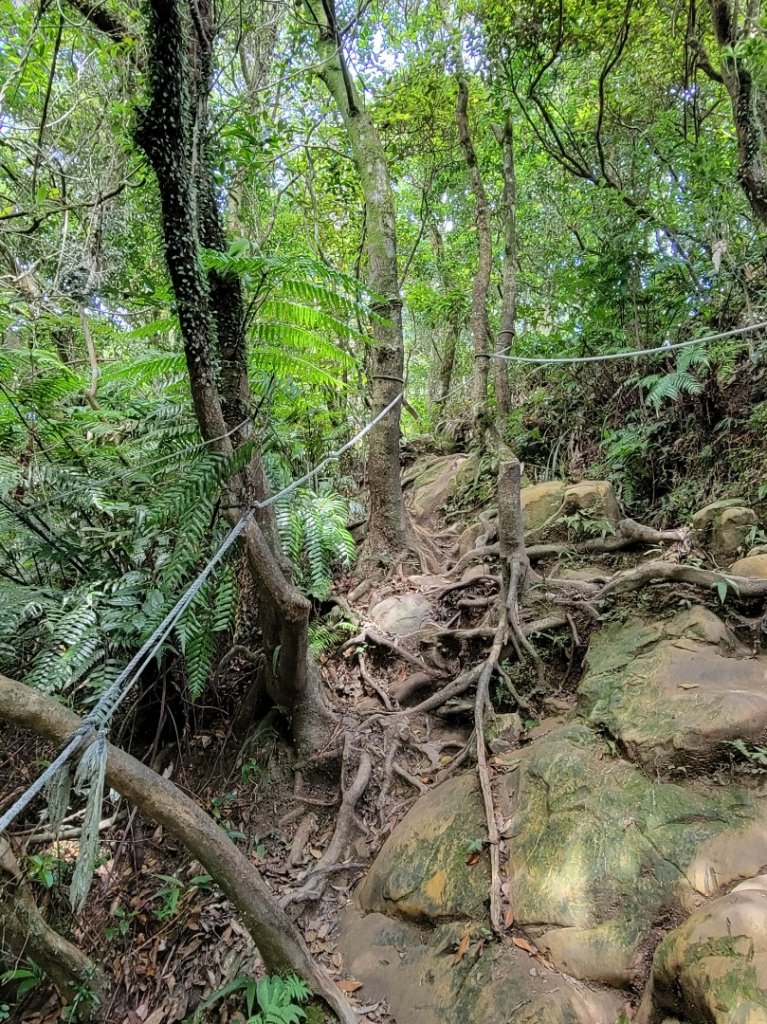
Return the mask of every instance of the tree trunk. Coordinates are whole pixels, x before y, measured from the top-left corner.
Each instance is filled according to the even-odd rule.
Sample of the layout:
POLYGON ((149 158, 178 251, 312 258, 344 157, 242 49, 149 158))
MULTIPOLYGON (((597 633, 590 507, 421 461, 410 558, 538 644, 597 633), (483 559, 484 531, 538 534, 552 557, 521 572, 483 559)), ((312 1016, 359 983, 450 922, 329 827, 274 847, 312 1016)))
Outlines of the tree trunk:
POLYGON ((492 244, 488 202, 469 128, 468 107, 469 92, 466 76, 459 72, 456 111, 456 121, 460 145, 470 174, 471 186, 475 202, 475 222, 477 235, 478 263, 472 289, 472 305, 470 319, 474 350, 474 364, 472 388, 472 398, 474 429, 481 443, 487 424, 487 399, 489 372, 489 358, 488 347, 489 325, 487 302, 490 283, 492 256, 492 244))
MULTIPOLYGON (((377 298, 373 308, 380 319, 373 323, 373 343, 370 356, 370 391, 373 416, 377 415, 392 402, 403 388, 404 354, 401 299, 398 279, 395 211, 387 161, 380 136, 353 82, 344 56, 342 41, 337 27, 333 0, 305 0, 309 14, 316 27, 316 47, 321 64, 319 72, 343 119, 366 206, 365 231, 368 288, 377 298)), ((408 529, 400 477, 400 403, 370 433, 368 464, 369 514, 363 561, 390 563, 400 557, 408 545, 408 529)))
MULTIPOLYGON (((503 186, 502 209, 504 249, 502 276, 502 306, 498 348, 504 352, 512 348, 516 332, 517 268, 516 211, 516 184, 513 121, 511 112, 506 110, 502 127, 496 132, 502 149, 503 175, 503 186)), ((498 415, 504 426, 511 409, 511 398, 507 362, 502 359, 495 359, 495 390, 498 415)))
POLYGON ((449 394, 455 362, 456 351, 460 334, 462 315, 460 305, 452 300, 456 289, 446 260, 443 237, 436 222, 431 222, 430 229, 437 269, 444 294, 449 303, 448 307, 443 344, 437 351, 439 361, 436 398, 434 404, 443 412, 442 408, 449 394))
POLYGON ((763 227, 767 228, 767 91, 760 87, 757 73, 748 67, 748 57, 732 55, 736 45, 759 31, 757 24, 761 5, 759 0, 751 0, 746 5, 744 25, 739 25, 737 4, 734 10, 729 0, 710 0, 710 4, 715 35, 720 47, 729 51, 721 57, 722 77, 731 99, 737 142, 740 182, 753 212, 763 227))
POLYGON ((440 413, 444 412, 443 406, 447 399, 449 394, 455 362, 456 351, 459 335, 459 331, 455 323, 448 321, 446 328, 443 346, 440 352, 440 360, 438 382, 438 392, 435 404, 440 407, 440 413))
MULTIPOLYGON (((240 425, 250 409, 244 330, 244 307, 241 282, 236 274, 206 273, 202 261, 202 243, 224 252, 225 240, 214 198, 206 145, 199 145, 206 132, 205 114, 210 84, 212 29, 206 22, 207 9, 202 3, 186 14, 179 0, 151 0, 149 76, 150 101, 139 115, 136 136, 155 172, 160 196, 166 259, 176 300, 196 416, 203 436, 220 455, 231 456, 234 444, 251 438, 251 424, 240 425), (218 369, 213 368, 216 349, 218 369), (190 38, 195 25, 196 41, 190 38)), ((295 741, 304 755, 325 747, 331 715, 322 698, 318 675, 310 664, 308 650, 309 603, 290 582, 285 573, 271 511, 259 511, 260 523, 252 523, 245 532, 246 557, 255 579, 265 656, 265 685, 271 697, 290 717, 295 741)), ((258 453, 249 466, 230 483, 229 516, 233 522, 252 500, 263 500, 269 490, 258 453)))
POLYGON ((106 985, 102 970, 74 945, 48 925, 36 903, 7 840, 4 836, 0 836, 0 937, 16 958, 30 957, 49 977, 63 1004, 71 1004, 79 986, 87 987, 94 997, 94 1004, 79 1006, 80 1019, 89 1020, 98 1018, 103 1005, 106 985))
MULTIPOLYGON (((225 831, 179 788, 125 752, 109 744, 105 781, 138 807, 141 812, 165 827, 209 873, 238 911, 270 972, 295 971, 332 1007, 345 1024, 355 1024, 356 1017, 346 1001, 325 971, 314 963, 300 934, 252 863, 234 844, 225 831)), ((80 726, 80 719, 54 700, 0 674, 0 718, 61 745, 80 726)))

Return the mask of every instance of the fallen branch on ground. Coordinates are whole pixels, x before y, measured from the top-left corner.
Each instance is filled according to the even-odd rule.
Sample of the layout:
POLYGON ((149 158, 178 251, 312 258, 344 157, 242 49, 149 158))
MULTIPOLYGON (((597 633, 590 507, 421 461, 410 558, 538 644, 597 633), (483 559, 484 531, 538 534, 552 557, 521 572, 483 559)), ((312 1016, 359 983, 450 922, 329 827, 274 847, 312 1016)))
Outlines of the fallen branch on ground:
POLYGON ((438 675, 434 670, 429 669, 423 661, 408 651, 400 647, 393 641, 381 635, 367 625, 359 634, 345 642, 340 649, 341 654, 353 647, 370 643, 385 647, 422 672, 434 677, 438 675))

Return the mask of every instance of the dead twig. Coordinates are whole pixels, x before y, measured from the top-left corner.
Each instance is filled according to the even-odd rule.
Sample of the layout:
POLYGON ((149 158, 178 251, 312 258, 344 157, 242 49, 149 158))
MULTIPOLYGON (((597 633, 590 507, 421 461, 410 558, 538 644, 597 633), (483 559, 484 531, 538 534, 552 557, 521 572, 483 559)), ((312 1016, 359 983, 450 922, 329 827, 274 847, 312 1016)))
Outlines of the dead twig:
POLYGON ((399 657, 421 671, 433 677, 438 675, 434 670, 430 670, 422 660, 408 651, 400 647, 393 641, 378 633, 369 626, 365 626, 359 634, 345 642, 340 649, 342 653, 353 647, 370 643, 387 648, 399 657))
MULTIPOLYGON (((319 899, 324 889, 323 871, 330 865, 336 865, 341 861, 355 823, 355 809, 370 780, 372 769, 371 759, 366 750, 362 750, 354 780, 350 786, 344 790, 334 832, 330 842, 309 878, 300 888, 283 899, 282 904, 283 908, 295 903, 319 899)), ((350 743, 347 738, 344 761, 350 755, 350 743)))
POLYGON ((375 692, 388 711, 394 711, 394 706, 389 696, 386 692, 373 678, 369 672, 366 665, 363 653, 360 649, 357 653, 360 673, 363 682, 367 687, 375 692))

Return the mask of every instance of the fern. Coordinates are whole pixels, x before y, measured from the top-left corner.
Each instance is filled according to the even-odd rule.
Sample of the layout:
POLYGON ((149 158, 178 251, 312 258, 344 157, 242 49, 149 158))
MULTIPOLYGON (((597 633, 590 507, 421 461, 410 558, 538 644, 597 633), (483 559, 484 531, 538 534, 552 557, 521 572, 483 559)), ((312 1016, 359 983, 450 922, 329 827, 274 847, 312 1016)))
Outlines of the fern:
POLYGON ((348 568, 353 564, 356 553, 355 542, 346 527, 348 512, 346 500, 339 495, 326 491, 320 493, 304 488, 293 492, 277 506, 276 518, 281 541, 296 569, 299 582, 312 596, 325 597, 329 593, 333 578, 333 569, 338 566, 348 568))
MULTIPOLYGON (((177 317, 166 315, 170 300, 157 288, 128 331, 123 317, 89 316, 101 361, 97 410, 83 401, 90 376, 84 359, 71 366, 59 359, 52 332, 81 333, 75 312, 42 311, 21 347, 0 351, 0 605, 0 669, 88 707, 158 624, 226 532, 218 508, 227 481, 252 458, 253 445, 242 445, 227 459, 202 444, 191 406, 183 353, 179 350, 177 317), (110 356, 129 347, 130 356, 114 359, 110 356)), ((338 395, 355 363, 350 350, 362 351, 366 341, 356 324, 373 318, 358 282, 311 259, 254 255, 243 244, 226 254, 207 254, 209 268, 242 273, 251 309, 249 366, 254 394, 261 396, 270 418, 270 433, 258 442, 270 481, 279 489, 321 459, 336 437, 347 436, 348 410, 334 401, 328 403, 318 389, 338 395)), ((292 495, 278 513, 283 539, 301 585, 311 594, 327 594, 335 569, 352 564, 355 546, 346 528, 347 504, 337 493, 307 490, 292 495)), ((159 654, 182 654, 190 696, 197 698, 204 690, 219 639, 232 630, 239 593, 232 565, 222 565, 189 608, 159 654)), ((24 330, 23 304, 15 303, 12 321, 24 330)))
POLYGON ((649 375, 641 380, 640 385, 648 389, 645 401, 658 412, 666 402, 678 402, 684 394, 697 395, 702 393, 705 385, 701 378, 694 373, 694 369, 708 370, 710 366, 709 356, 703 349, 693 346, 679 351, 675 369, 670 373, 649 375))

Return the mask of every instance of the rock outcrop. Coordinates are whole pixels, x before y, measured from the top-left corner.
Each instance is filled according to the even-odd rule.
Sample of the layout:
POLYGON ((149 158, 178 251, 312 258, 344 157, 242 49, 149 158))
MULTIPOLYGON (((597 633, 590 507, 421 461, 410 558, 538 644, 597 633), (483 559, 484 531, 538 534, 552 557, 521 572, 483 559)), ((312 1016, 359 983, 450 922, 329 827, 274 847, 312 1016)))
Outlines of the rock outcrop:
POLYGON ((738 885, 727 895, 700 908, 679 927, 667 934, 655 951, 650 982, 637 1018, 638 1024, 650 1024, 664 1012, 671 1011, 686 1019, 717 1024, 767 1024, 767 876, 761 875, 738 885))
POLYGON ((714 783, 701 770, 721 757, 731 737, 756 743, 767 731, 767 665, 740 648, 719 618, 704 608, 694 608, 651 624, 637 619, 605 628, 592 640, 577 709, 530 732, 531 742, 519 748, 519 723, 498 719, 502 742, 493 751, 494 795, 508 872, 504 893, 513 916, 513 930, 503 942, 489 941, 488 852, 477 855, 485 835, 484 812, 474 771, 451 779, 421 797, 384 845, 360 889, 344 930, 342 944, 349 973, 364 983, 367 997, 387 999, 397 1020, 413 1024, 602 1024, 614 1024, 632 991, 643 984, 652 961, 651 981, 637 1017, 645 1024, 680 1021, 690 1024, 767 1024, 767 876, 758 877, 767 865, 767 790, 714 783))
POLYGON ((586 660, 586 673, 579 687, 580 708, 591 724, 605 730, 634 758, 649 769, 703 769, 722 756, 730 741, 741 739, 760 743, 767 739, 767 658, 749 658, 749 652, 740 648, 715 614, 698 606, 664 621, 648 622, 636 619, 601 630, 591 643, 586 660))

